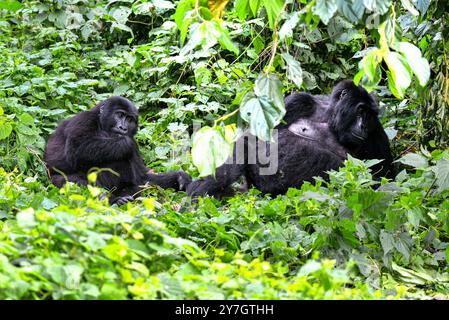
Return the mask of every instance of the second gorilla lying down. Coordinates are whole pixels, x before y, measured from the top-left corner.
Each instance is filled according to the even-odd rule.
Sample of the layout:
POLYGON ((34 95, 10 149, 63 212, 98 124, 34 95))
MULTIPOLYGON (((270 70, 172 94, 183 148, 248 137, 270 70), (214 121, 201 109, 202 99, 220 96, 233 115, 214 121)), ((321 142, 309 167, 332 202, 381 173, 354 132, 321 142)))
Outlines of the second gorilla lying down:
POLYGON ((162 174, 150 174, 141 157, 134 136, 138 129, 138 117, 137 110, 133 104, 125 98, 117 96, 103 101, 89 111, 82 112, 61 123, 49 139, 45 151, 45 160, 51 180, 57 187, 61 187, 67 180, 83 185, 88 185, 87 174, 91 168, 110 169, 109 171, 101 171, 97 178, 97 185, 109 189, 112 193, 109 199, 110 203, 122 204, 133 199, 133 195, 146 183, 155 184, 164 188, 185 189, 192 179, 185 172, 179 171, 162 174))
POLYGON ((392 163, 392 157, 387 136, 378 118, 378 106, 373 96, 360 86, 355 86, 352 81, 341 81, 334 89, 330 96, 315 96, 305 93, 295 93, 286 98, 286 108, 287 112, 284 118, 286 123, 278 126, 278 137, 277 146, 266 143, 259 145, 250 137, 241 137, 244 141, 237 141, 236 145, 243 142, 245 149, 245 153, 241 161, 237 161, 241 155, 234 149, 233 161, 229 161, 216 170, 215 178, 211 176, 192 182, 187 189, 188 194, 195 197, 208 194, 219 198, 229 194, 230 185, 243 175, 249 185, 253 185, 264 193, 268 193, 274 196, 286 192, 289 187, 300 187, 304 181, 313 181, 313 177, 320 176, 327 179, 327 171, 337 169, 342 166, 348 154, 360 159, 378 159, 384 161, 372 167, 375 178, 383 176, 390 177, 394 175, 392 163), (273 147, 278 147, 278 167, 275 173, 267 175, 261 174, 261 169, 268 167, 257 158, 251 162, 251 157, 261 150, 269 154, 273 147))

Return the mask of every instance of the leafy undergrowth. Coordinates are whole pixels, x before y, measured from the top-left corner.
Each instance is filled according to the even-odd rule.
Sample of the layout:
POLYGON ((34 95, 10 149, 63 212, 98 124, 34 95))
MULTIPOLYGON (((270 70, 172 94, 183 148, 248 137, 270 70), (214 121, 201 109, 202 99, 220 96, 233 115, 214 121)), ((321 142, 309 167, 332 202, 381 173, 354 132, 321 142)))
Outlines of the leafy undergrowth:
POLYGON ((319 180, 314 184, 305 183, 300 190, 291 189, 284 195, 273 198, 262 196, 254 189, 222 201, 207 197, 194 202, 184 194, 150 188, 137 201, 118 207, 108 205, 101 190, 94 187, 82 188, 71 184, 60 190, 50 185, 46 186, 35 177, 27 177, 16 172, 0 171, 0 299, 17 299, 154 299, 346 299, 447 298, 449 279, 447 261, 449 222, 449 191, 439 190, 441 183, 447 183, 438 168, 448 164, 448 152, 435 152, 429 160, 421 156, 411 154, 401 161, 418 167, 411 173, 401 172, 395 182, 384 180, 375 188, 367 163, 351 158, 340 171, 332 173, 329 184, 319 180))

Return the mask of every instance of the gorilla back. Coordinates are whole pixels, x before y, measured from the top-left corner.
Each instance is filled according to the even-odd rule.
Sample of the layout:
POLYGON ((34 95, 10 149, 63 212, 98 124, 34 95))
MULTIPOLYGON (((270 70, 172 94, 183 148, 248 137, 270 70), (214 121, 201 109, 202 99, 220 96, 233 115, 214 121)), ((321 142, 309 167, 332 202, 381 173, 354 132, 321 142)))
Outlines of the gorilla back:
POLYGON ((62 187, 67 180, 83 185, 87 185, 87 172, 92 168, 106 169, 99 172, 96 184, 112 191, 110 202, 121 204, 133 199, 133 195, 139 190, 141 186, 148 182, 165 187, 180 189, 190 182, 190 177, 182 171, 163 174, 150 174, 139 153, 137 144, 133 138, 138 129, 138 116, 136 107, 126 98, 115 96, 100 103, 90 110, 80 113, 61 123, 50 137, 47 144, 44 157, 51 180, 57 187, 62 187))

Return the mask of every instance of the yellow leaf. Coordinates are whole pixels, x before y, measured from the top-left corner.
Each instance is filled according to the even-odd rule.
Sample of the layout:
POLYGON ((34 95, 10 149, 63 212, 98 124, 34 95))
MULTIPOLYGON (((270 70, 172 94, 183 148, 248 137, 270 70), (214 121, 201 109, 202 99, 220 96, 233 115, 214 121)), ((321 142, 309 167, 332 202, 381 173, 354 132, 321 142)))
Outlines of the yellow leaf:
POLYGON ((230 0, 208 0, 208 6, 213 16, 213 18, 217 19, 221 19, 222 16, 225 8, 229 1, 230 0))

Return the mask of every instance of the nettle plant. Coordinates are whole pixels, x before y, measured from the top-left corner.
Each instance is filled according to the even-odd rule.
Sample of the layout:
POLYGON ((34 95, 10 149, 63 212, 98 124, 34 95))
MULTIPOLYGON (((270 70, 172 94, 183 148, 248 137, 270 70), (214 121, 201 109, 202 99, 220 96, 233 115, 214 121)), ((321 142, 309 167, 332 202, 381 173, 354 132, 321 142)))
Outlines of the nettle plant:
MULTIPOLYGON (((403 99, 415 76, 418 89, 426 85, 430 76, 429 62, 422 56, 420 48, 403 37, 398 19, 399 13, 404 12, 413 19, 425 14, 429 6, 429 1, 417 0, 387 1, 345 0, 302 0, 298 1, 288 0, 180 0, 176 8, 174 19, 180 32, 180 40, 183 45, 179 56, 186 56, 190 59, 203 58, 213 54, 209 49, 220 46, 223 54, 232 55, 235 63, 244 55, 259 54, 259 63, 264 66, 262 72, 251 83, 245 82, 236 96, 233 105, 238 106, 233 111, 215 120, 213 126, 205 126, 196 133, 193 138, 192 159, 202 177, 214 173, 216 167, 224 163, 232 153, 233 145, 241 129, 249 128, 250 132, 265 141, 272 141, 273 128, 281 122, 285 112, 283 88, 285 84, 298 90, 314 88, 311 82, 314 78, 302 68, 301 59, 307 60, 311 57, 304 55, 299 58, 301 50, 307 51, 310 47, 312 35, 318 40, 321 36, 320 31, 317 27, 321 23, 327 25, 329 36, 338 38, 340 42, 363 39, 365 48, 357 52, 353 57, 361 59, 353 81, 357 84, 361 83, 369 91, 376 89, 382 81, 386 79, 391 92, 397 99, 403 99), (242 25, 255 24, 260 32, 253 35, 251 43, 245 48, 233 38, 234 34, 241 35, 237 21, 242 25), (271 43, 265 45, 260 36, 262 33, 267 39, 267 32, 271 37, 271 43), (298 35, 296 30, 308 31, 298 35)), ((201 65, 202 69, 195 73, 195 78, 209 74, 206 65, 201 65)), ((337 80, 339 75, 332 74, 333 80, 337 80)), ((332 45, 326 45, 329 51, 333 50, 332 45)))

